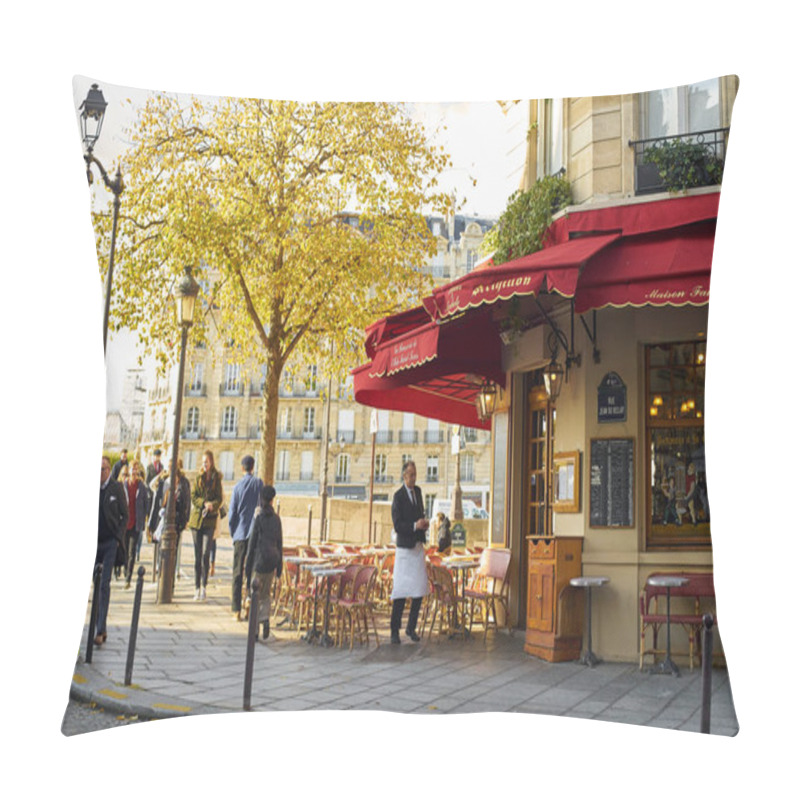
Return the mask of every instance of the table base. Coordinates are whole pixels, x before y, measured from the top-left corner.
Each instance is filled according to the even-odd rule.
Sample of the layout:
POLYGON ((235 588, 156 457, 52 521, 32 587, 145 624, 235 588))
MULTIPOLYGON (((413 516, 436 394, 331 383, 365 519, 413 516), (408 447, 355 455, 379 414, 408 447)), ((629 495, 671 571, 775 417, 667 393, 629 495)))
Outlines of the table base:
POLYGON ((659 664, 652 667, 649 671, 650 674, 671 674, 677 677, 680 675, 680 670, 673 660, 669 657, 666 658, 659 664))

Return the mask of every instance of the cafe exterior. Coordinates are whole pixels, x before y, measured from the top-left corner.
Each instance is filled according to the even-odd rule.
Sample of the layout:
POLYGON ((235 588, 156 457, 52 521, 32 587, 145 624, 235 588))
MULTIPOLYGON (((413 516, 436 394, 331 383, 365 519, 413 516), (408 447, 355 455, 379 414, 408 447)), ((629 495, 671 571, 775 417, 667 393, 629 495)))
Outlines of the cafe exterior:
MULTIPOLYGON (((678 190, 664 184, 647 153, 657 147, 664 153, 689 151, 722 165, 738 78, 728 76, 695 84, 633 95, 530 101, 525 188, 546 175, 564 174, 571 186, 572 204, 554 216, 539 251, 504 263, 490 263, 433 291, 420 305, 374 323, 365 333, 366 362, 354 371, 355 400, 369 406, 404 411, 493 431, 488 545, 511 550, 509 614, 530 655, 552 661, 576 660, 584 647, 590 606, 593 650, 602 660, 655 663, 662 655, 668 626, 676 660, 684 663, 693 646, 697 656, 698 615, 715 610, 710 516, 705 459, 705 380, 711 268, 722 172, 703 186, 678 190), (641 604, 650 577, 663 574, 703 586, 693 598, 673 589, 673 613, 688 624, 647 623, 641 604), (602 578, 586 601, 588 590, 571 582, 580 577, 602 578)), ((722 659, 720 638, 715 636, 715 660, 722 659)))

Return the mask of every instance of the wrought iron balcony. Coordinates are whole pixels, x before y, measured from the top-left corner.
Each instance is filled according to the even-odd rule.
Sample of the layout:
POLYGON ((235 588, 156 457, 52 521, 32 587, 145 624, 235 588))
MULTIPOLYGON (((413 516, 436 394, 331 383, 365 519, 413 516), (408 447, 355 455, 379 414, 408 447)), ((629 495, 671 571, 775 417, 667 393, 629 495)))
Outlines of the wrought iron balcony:
POLYGON ((426 475, 426 482, 431 483, 438 483, 439 479, 439 475, 430 473, 426 475))
POLYGON ((418 431, 401 430, 399 433, 399 443, 404 444, 416 444, 418 441, 418 431))
POLYGON ((181 432, 181 439, 186 440, 196 440, 205 438, 205 427, 194 427, 192 428, 184 428, 181 432))
POLYGON ((349 474, 343 475, 337 474, 334 479, 334 482, 338 484, 347 484, 351 483, 351 479, 349 474))
POLYGON ((207 397, 207 383, 201 383, 197 384, 187 383, 185 387, 184 395, 191 397, 207 397))
POLYGON ((376 443, 380 444, 384 444, 391 443, 393 439, 392 431, 382 431, 378 430, 376 434, 376 443))
POLYGON ((301 438, 305 440, 316 440, 321 439, 321 435, 322 433, 321 428, 317 428, 311 431, 303 430, 301 438))
POLYGON ((374 478, 374 482, 378 484, 390 484, 394 482, 393 477, 383 474, 375 474, 374 478))
POLYGON ((355 443, 355 430, 338 430, 336 437, 337 441, 348 443, 355 443))
POLYGON ((424 436, 424 441, 426 444, 437 443, 443 443, 445 440, 445 431, 441 430, 426 430, 424 436))
POLYGON ((710 160, 718 160, 724 164, 725 159, 729 128, 725 127, 683 134, 629 141, 629 146, 634 149, 635 179, 635 194, 640 195, 666 191, 667 188, 656 165, 647 161, 645 155, 648 150, 664 146, 671 142, 680 141, 702 147, 710 160))
POLYGON ((220 396, 244 396, 244 385, 242 382, 230 383, 226 382, 220 384, 220 396))
POLYGON ((290 475, 289 471, 277 471, 275 477, 275 481, 286 481, 290 480, 290 475))

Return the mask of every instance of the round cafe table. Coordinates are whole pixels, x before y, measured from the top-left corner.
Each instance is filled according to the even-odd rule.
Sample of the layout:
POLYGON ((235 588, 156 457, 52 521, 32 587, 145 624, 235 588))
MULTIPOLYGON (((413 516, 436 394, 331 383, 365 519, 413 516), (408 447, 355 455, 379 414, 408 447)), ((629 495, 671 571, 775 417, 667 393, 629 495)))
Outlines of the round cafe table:
POLYGON ((651 668, 650 673, 664 674, 668 673, 678 677, 680 673, 678 667, 671 658, 671 635, 670 612, 670 593, 672 588, 683 586, 688 582, 688 578, 675 575, 663 575, 659 576, 652 576, 647 579, 647 583, 652 586, 666 588, 667 606, 666 620, 667 632, 667 639, 665 659, 661 663, 651 668))
POLYGON ((600 663, 600 659, 595 655, 592 649, 592 588, 602 586, 610 581, 609 577, 601 576, 578 576, 570 580, 570 585, 585 589, 586 605, 587 635, 587 644, 585 652, 578 663, 586 665, 593 668, 596 664, 600 663))
MULTIPOLYGON (((320 638, 320 645, 328 647, 334 644, 334 640, 329 634, 329 616, 330 606, 331 578, 345 573, 345 567, 311 567, 311 573, 316 580, 322 578, 326 580, 326 592, 324 612, 324 620, 323 631, 320 638)), ((317 604, 317 598, 318 592, 315 592, 314 607, 314 628, 316 628, 317 604)))

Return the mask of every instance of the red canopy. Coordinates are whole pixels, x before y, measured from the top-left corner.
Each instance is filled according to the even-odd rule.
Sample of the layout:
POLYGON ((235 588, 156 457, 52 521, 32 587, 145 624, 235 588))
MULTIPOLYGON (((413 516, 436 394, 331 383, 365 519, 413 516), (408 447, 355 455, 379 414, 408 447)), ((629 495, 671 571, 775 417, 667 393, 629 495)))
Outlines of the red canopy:
POLYGON ((551 226, 545 249, 521 259, 475 271, 435 290, 417 307, 382 320, 367 329, 366 350, 371 362, 354 370, 355 400, 370 406, 407 411, 471 427, 490 427, 477 419, 474 400, 483 377, 505 386, 499 335, 490 315, 492 305, 519 296, 535 296, 543 291, 574 299, 577 314, 608 306, 678 306, 707 304, 719 192, 570 212, 551 226))

